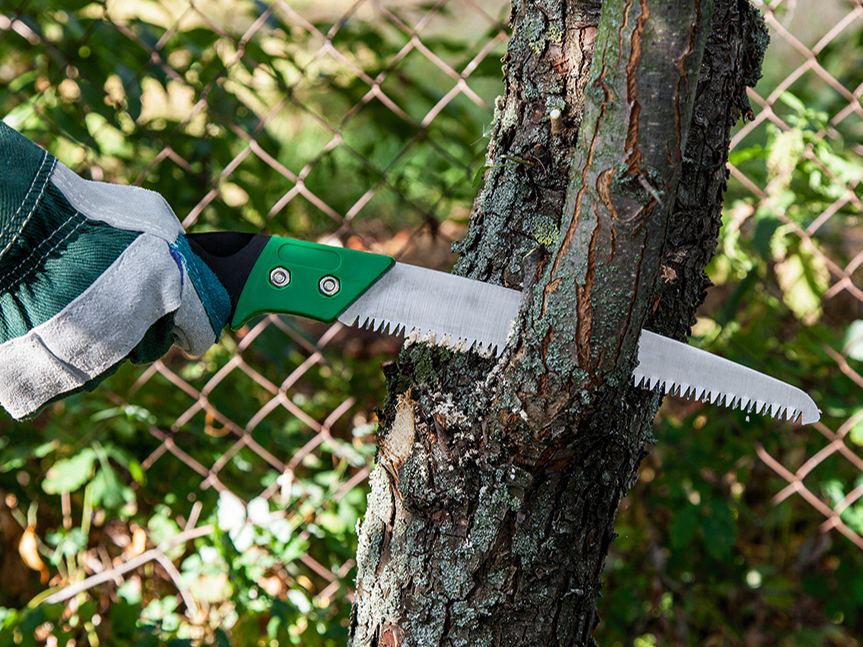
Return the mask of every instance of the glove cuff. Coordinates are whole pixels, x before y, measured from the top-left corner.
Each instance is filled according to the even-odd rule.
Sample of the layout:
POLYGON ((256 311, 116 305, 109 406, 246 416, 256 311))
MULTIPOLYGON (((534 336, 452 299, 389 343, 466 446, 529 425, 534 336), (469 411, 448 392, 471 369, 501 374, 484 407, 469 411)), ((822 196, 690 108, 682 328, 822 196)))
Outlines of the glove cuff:
POLYGON ((231 307, 229 295, 214 273, 191 249, 185 236, 180 235, 171 247, 171 254, 183 273, 182 304, 175 315, 174 335, 176 344, 193 356, 202 355, 218 339, 230 316, 231 307))

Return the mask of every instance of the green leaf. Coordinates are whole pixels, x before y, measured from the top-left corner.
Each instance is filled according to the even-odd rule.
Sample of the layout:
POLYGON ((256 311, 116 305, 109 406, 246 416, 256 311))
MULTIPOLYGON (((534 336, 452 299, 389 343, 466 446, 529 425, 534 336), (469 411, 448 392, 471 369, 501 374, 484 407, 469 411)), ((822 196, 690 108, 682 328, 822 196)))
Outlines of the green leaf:
POLYGON ((752 293, 756 292, 762 281, 763 277, 763 272, 761 267, 757 265, 750 269, 744 277, 734 287, 731 293, 723 303, 715 316, 716 321, 723 326, 734 320, 738 313, 739 304, 750 298, 753 298, 752 293))
POLYGON ((105 445, 104 450, 107 457, 112 459, 124 468, 128 470, 133 479, 137 482, 143 484, 145 480, 145 475, 141 465, 131 454, 120 448, 114 445, 105 445))
POLYGON ((829 271, 823 258, 801 245, 796 252, 788 256, 776 265, 775 269, 778 281, 783 291, 783 301, 804 324, 812 325, 820 318, 822 310, 822 298, 829 286, 829 271))
POLYGON ((729 162, 734 165, 738 166, 745 162, 750 160, 763 158, 766 153, 764 148, 761 145, 751 146, 751 147, 735 149, 729 153, 729 162))
POLYGON ((283 543, 287 543, 291 538, 293 531, 291 524, 285 519, 278 518, 271 522, 268 529, 276 540, 283 543))
POLYGON ((785 91, 780 96, 780 101, 799 114, 802 114, 806 112, 806 105, 798 98, 790 92, 785 91))
POLYGON ((485 174, 489 167, 483 165, 478 167, 474 175, 472 182, 472 188, 477 188, 481 186, 484 180, 485 174))
POLYGON ((778 131, 774 138, 767 161, 768 176, 771 181, 779 180, 778 185, 774 187, 774 191, 787 188, 793 173, 805 150, 805 144, 801 130, 794 129, 789 131, 778 131))
POLYGON ((180 529, 175 520, 170 515, 170 510, 162 509, 160 514, 154 514, 150 519, 148 523, 148 533, 150 538, 156 545, 167 541, 179 533, 180 529))
POLYGON ((842 482, 836 479, 832 479, 822 483, 821 487, 824 494, 830 500, 832 505, 834 506, 840 503, 844 499, 845 494, 842 482))
POLYGON ((297 589, 292 589, 287 592, 288 600, 301 614, 308 614, 311 610, 311 604, 307 596, 297 589))
POLYGON ((44 491, 49 494, 58 494, 76 491, 91 479, 95 462, 97 458, 96 452, 90 448, 86 448, 74 457, 63 459, 54 464, 48 471, 42 485, 44 491))
MULTIPOLYGON (((850 430, 848 434, 848 438, 854 443, 858 445, 863 446, 863 417, 860 417, 853 425, 850 430)), ((858 415, 860 412, 858 409, 858 415)))
POLYGON ((295 536, 284 548, 284 549, 278 552, 278 557, 286 564, 291 562, 301 557, 308 551, 310 544, 308 540, 298 536, 295 536))
POLYGON ((238 527, 233 528, 229 531, 229 535, 236 549, 241 553, 243 553, 249 549, 255 542, 256 535, 254 526, 248 523, 245 523, 238 527))
POLYGON ((48 543, 56 547, 55 554, 51 561, 55 564, 59 563, 62 557, 70 557, 76 555, 87 548, 88 538, 81 528, 73 528, 68 531, 64 529, 58 532, 48 534, 47 539, 48 543))
POLYGON ((33 456, 40 458, 43 458, 52 452, 57 448, 57 444, 55 441, 51 441, 42 444, 36 447, 32 452, 33 456))
POLYGON ((103 506, 107 508, 115 509, 120 507, 125 503, 134 499, 134 495, 129 488, 120 481, 113 467, 106 461, 100 464, 101 466, 96 475, 91 482, 93 501, 94 506, 103 506))
POLYGON ((318 515, 317 522, 319 526, 326 530, 328 534, 338 536, 344 536, 344 534, 350 530, 350 528, 345 521, 337 513, 330 511, 323 511, 318 515))
POLYGON ((858 361, 863 361, 863 320, 856 320, 850 324, 846 330, 844 340, 844 353, 850 359, 858 361))
POLYGON ((859 533, 863 531, 863 506, 858 504, 849 507, 844 510, 841 515, 842 521, 852 529, 859 533))
POLYGON ((246 517, 246 511, 245 507, 240 499, 228 491, 221 491, 219 498, 217 516, 217 524, 220 529, 224 531, 229 531, 238 528, 244 524, 246 517))
POLYGON ((753 236, 752 241, 753 246, 756 252, 764 257, 769 256, 772 248, 771 243, 777 231, 782 225, 781 221, 770 214, 758 219, 753 236))
POLYGON ((140 605, 142 598, 142 593, 139 586, 131 579, 126 581, 118 587, 117 594, 122 601, 131 605, 140 605))
POLYGON ((268 501, 265 499, 258 497, 249 502, 247 511, 248 513, 248 518, 251 523, 258 526, 265 527, 270 523, 271 518, 268 501))

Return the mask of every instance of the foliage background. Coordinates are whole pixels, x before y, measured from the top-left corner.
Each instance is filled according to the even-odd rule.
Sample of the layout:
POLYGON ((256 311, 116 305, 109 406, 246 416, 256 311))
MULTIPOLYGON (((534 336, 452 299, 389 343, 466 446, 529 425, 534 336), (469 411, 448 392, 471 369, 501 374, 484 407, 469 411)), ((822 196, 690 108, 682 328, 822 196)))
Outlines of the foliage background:
MULTIPOLYGON (((857 645, 863 632, 863 377, 863 241, 860 192, 863 144, 863 4, 841 0, 808 4, 776 0, 764 8, 773 40, 753 101, 754 117, 735 137, 720 254, 711 267, 712 288, 692 342, 808 389, 824 410, 823 424, 804 428, 672 398, 666 400, 640 481, 623 504, 602 602, 599 641, 608 645, 857 645)), ((189 230, 262 231, 389 253, 409 262, 445 269, 454 261, 448 246, 463 232, 484 162, 485 136, 500 83, 508 7, 502 2, 170 0, 5 0, 0 7, 0 115, 85 177, 141 185, 163 193, 189 230)), ((366 477, 374 455, 374 410, 384 397, 381 364, 397 355, 398 340, 286 318, 264 318, 224 339, 199 361, 174 352, 150 367, 126 367, 95 393, 72 397, 24 425, 0 418, 0 645, 345 644, 352 591, 357 522, 365 509, 366 477)))

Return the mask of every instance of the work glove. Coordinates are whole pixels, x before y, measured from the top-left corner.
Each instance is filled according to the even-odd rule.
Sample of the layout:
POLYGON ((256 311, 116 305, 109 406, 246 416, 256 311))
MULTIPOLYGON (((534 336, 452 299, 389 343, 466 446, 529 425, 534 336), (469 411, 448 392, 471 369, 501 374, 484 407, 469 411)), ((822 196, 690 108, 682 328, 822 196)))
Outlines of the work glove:
POLYGON ((83 180, 44 150, 0 121, 0 403, 15 419, 30 416, 46 404, 83 389, 90 389, 114 372, 127 359, 140 364, 158 359, 174 342, 192 356, 203 354, 218 338, 230 314, 229 296, 214 274, 189 248, 183 229, 167 202, 157 193, 139 188, 83 180))

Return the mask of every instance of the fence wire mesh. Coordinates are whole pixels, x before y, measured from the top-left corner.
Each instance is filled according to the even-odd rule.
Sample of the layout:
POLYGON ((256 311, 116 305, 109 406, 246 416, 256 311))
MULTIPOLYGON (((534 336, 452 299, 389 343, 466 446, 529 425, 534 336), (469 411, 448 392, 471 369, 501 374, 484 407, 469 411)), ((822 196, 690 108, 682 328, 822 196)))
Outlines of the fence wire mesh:
MULTIPOLYGON (((300 237, 388 254, 441 270, 454 261, 448 246, 463 233, 484 156, 483 132, 491 122, 507 38, 507 4, 500 0, 269 2, 198 0, 71 3, 65 11, 38 1, 12 0, 0 6, 0 37, 16 55, 0 62, 0 106, 10 122, 84 176, 147 186, 165 195, 188 230, 237 229, 300 237)), ((58 576, 53 601, 68 600, 85 588, 118 583, 150 559, 192 614, 209 614, 206 593, 180 576, 175 547, 215 531, 215 525, 198 523, 223 492, 243 501, 265 500, 302 541, 287 568, 271 568, 261 581, 275 591, 300 585, 324 613, 339 595, 350 601, 354 543, 339 551, 319 540, 322 527, 334 527, 345 498, 363 499, 372 456, 374 410, 384 394, 378 361, 397 355, 399 340, 271 315, 230 334, 199 362, 175 352, 147 367, 124 369, 101 390, 104 399, 61 405, 51 415, 61 422, 72 413, 92 422, 126 420, 136 434, 141 477, 122 470, 128 486, 155 508, 179 481, 187 482, 170 508, 175 531, 163 536, 149 527, 147 549, 110 556, 92 549, 77 582, 58 576)), ((730 210, 728 227, 739 230, 767 209, 818 267, 816 280, 800 272, 783 280, 825 282, 818 308, 839 327, 863 317, 863 240, 856 226, 863 214, 859 185, 863 178, 824 158, 815 144, 804 141, 798 157, 844 189, 804 221, 777 194, 787 187, 789 173, 753 174, 749 156, 735 154, 798 127, 784 97, 800 87, 814 88, 828 117, 816 136, 844 142, 861 155, 863 78, 836 61, 836 45, 863 29, 863 3, 833 1, 816 20, 795 20, 796 2, 777 0, 762 6, 773 41, 765 66, 771 76, 749 93, 755 117, 737 130, 732 143, 729 196, 744 206, 730 210)), ((820 532, 837 531, 863 550, 863 459, 861 452, 863 374, 847 348, 805 334, 798 342, 818 347, 822 372, 839 371, 848 381, 841 394, 818 393, 828 405, 824 420, 813 427, 790 431, 787 450, 754 442, 758 458, 775 473, 774 504, 796 498, 822 517, 820 532), (825 492, 822 470, 859 476, 843 489, 825 492), (811 435, 823 437, 813 452, 811 435)), ((71 493, 61 491, 62 524, 69 529, 80 512, 71 493)), ((136 539, 131 529, 117 542, 127 547, 136 539)), ((769 286, 781 301, 788 285, 769 286)), ((21 505, 9 494, 7 507, 21 505)))
MULTIPOLYGON (((732 140, 732 150, 746 146, 746 141, 770 124, 782 132, 791 132, 793 128, 780 110, 782 94, 804 85, 816 88, 819 95, 831 95, 824 103, 826 118, 815 137, 846 141, 858 156, 862 153, 861 136, 863 83, 848 88, 822 64, 823 54, 841 38, 860 28, 863 17, 863 5, 859 2, 837 4, 814 25, 794 21, 798 3, 775 1, 762 7, 774 45, 768 56, 783 56, 782 74, 775 83, 758 85, 748 93, 755 112, 754 119, 739 129, 732 140), (801 33, 791 31, 790 25, 798 25, 801 33)), ((800 152, 800 156, 841 187, 833 200, 826 200, 815 215, 804 222, 789 213, 793 204, 778 205, 775 195, 787 177, 780 172, 764 186, 752 180, 743 169, 733 163, 729 164, 732 179, 757 199, 738 217, 749 218, 760 208, 768 208, 819 264, 824 278, 823 307, 837 321, 859 319, 863 305, 862 274, 863 250, 858 232, 847 223, 855 223, 863 210, 859 187, 863 177, 858 172, 846 175, 821 156, 810 141, 800 152), (837 229, 844 240, 836 241, 837 229)), ((813 454, 792 457, 774 454, 756 442, 757 454, 787 485, 773 496, 776 504, 796 494, 824 516, 821 531, 837 530, 863 550, 862 528, 853 506, 863 494, 860 481, 840 497, 827 501, 821 492, 807 485, 807 477, 831 458, 847 464, 863 474, 860 443, 848 436, 860 423, 861 409, 852 405, 850 417, 833 419, 831 415, 813 426, 824 438, 824 445, 813 454)), ((859 374, 847 361, 848 346, 837 349, 821 342, 822 349, 837 370, 848 377, 859 388, 863 383, 859 374)), ((862 393, 851 391, 848 403, 860 402, 862 393)))

